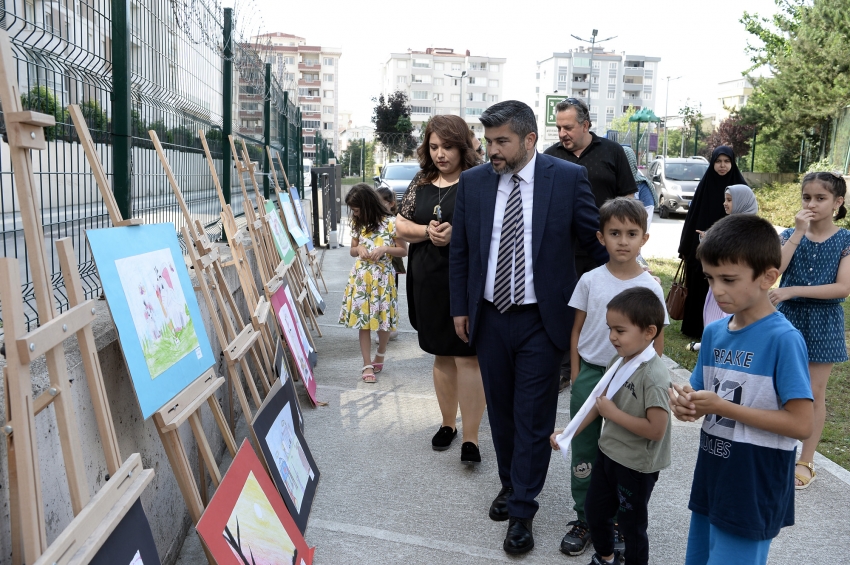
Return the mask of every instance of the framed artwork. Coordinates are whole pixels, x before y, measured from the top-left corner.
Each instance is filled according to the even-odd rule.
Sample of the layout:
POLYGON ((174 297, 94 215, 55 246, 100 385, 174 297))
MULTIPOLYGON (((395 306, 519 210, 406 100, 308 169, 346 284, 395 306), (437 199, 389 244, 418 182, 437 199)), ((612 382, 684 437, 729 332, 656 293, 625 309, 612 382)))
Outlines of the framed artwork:
POLYGON ((147 419, 214 364, 214 356, 202 320, 196 296, 185 265, 173 223, 89 230, 86 234, 116 328, 143 417, 147 419))
POLYGON ((89 563, 93 565, 161 565, 156 547, 148 520, 145 514, 140 500, 136 500, 128 512, 121 520, 89 563))
POLYGON ((273 202, 267 201, 266 206, 267 219, 272 233, 272 237, 276 248, 282 261, 287 265, 291 264, 295 256, 295 252, 292 247, 288 236, 284 228, 273 202))
POLYGON ((308 548, 301 532, 290 515, 284 502, 247 439, 242 444, 234 460, 197 525, 198 534, 219 565, 311 565, 315 548, 308 548))
POLYGON ((308 240, 306 244, 308 251, 312 251, 314 248, 313 240, 309 236, 310 232, 310 228, 302 206, 300 196, 297 187, 291 186, 289 189, 292 200, 299 218, 302 231, 308 236, 308 240))
POLYGON ((303 435, 304 429, 304 422, 300 404, 297 399, 293 381, 290 376, 288 367, 284 358, 284 349, 281 341, 278 341, 276 349, 275 360, 275 368, 278 379, 282 384, 282 386, 291 390, 292 397, 296 400, 295 405, 297 412, 297 418, 300 431, 303 435))
POLYGON ((314 379, 313 370, 314 363, 309 356, 311 352, 315 356, 315 351, 309 347, 309 343, 299 330, 300 323, 288 285, 284 283, 271 297, 271 302, 282 333, 294 360, 300 377, 314 406, 317 402, 316 397, 316 384, 314 379))
POLYGON ((309 290, 314 298, 317 306, 317 308, 320 314, 324 314, 326 309, 326 305, 314 279, 312 275, 308 269, 307 274, 307 279, 309 290))
POLYGON ((304 534, 320 475, 318 468, 306 442, 299 424, 300 411, 291 378, 286 382, 278 378, 255 416, 252 426, 257 438, 259 450, 265 459, 273 480, 299 530, 304 534))
POLYGON ((278 198, 289 232, 295 241, 297 248, 306 244, 309 238, 305 235, 288 193, 282 191, 278 193, 278 198))

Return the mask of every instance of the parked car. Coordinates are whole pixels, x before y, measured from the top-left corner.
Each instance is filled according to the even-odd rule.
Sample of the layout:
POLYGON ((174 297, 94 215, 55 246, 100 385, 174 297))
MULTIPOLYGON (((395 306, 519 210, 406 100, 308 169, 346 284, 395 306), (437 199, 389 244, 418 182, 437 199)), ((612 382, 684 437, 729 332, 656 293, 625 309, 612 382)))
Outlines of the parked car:
POLYGON ((657 207, 661 218, 669 218, 671 213, 686 213, 693 198, 695 190, 710 164, 704 157, 664 158, 659 157, 649 166, 649 176, 655 187, 659 201, 657 207))
POLYGON ((384 186, 393 190, 396 196, 396 200, 400 202, 414 176, 419 172, 420 168, 419 164, 415 162, 404 162, 400 163, 388 163, 383 167, 380 175, 374 177, 375 189, 384 186))

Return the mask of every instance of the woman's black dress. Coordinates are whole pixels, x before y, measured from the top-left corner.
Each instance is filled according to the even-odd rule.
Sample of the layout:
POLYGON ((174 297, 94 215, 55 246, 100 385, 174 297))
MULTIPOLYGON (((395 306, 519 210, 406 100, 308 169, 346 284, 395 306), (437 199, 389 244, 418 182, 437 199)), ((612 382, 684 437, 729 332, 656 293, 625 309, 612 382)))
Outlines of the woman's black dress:
MULTIPOLYGON (((476 356, 476 350, 458 338, 450 312, 449 279, 449 246, 437 247, 429 240, 409 245, 406 287, 408 299, 408 309, 411 325, 417 330, 420 347, 427 353, 443 356, 476 356)), ((435 208, 439 203, 443 222, 452 222, 458 184, 447 187, 439 188, 431 184, 408 187, 400 207, 400 214, 407 219, 424 226, 437 219, 435 208)))

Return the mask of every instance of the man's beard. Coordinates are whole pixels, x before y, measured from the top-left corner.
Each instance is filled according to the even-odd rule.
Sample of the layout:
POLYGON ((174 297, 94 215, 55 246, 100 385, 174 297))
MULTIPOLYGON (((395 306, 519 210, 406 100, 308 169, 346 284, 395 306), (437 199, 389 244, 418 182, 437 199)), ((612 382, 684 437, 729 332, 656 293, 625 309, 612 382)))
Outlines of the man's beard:
POLYGON ((510 160, 505 159, 505 164, 503 170, 497 170, 494 165, 493 169, 497 174, 504 175, 512 175, 520 171, 525 166, 529 150, 522 143, 520 146, 520 151, 514 159, 509 161, 510 160))

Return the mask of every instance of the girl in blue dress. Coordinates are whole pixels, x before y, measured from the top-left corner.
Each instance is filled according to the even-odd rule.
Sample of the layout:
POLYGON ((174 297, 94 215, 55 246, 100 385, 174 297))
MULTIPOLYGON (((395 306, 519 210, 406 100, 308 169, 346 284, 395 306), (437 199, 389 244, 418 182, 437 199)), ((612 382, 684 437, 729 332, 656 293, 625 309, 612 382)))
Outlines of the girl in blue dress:
POLYGON ((825 395, 827 383, 833 364, 848 360, 845 339, 844 315, 841 303, 850 293, 850 231, 836 226, 833 222, 846 217, 845 204, 846 184, 840 173, 808 173, 802 180, 802 210, 795 216, 795 228, 783 231, 780 237, 782 245, 781 281, 779 288, 770 291, 771 301, 802 334, 808 349, 810 378, 814 399, 814 429, 809 439, 805 440, 795 472, 795 486, 797 490, 809 487, 816 477, 812 461, 825 423, 825 395))

